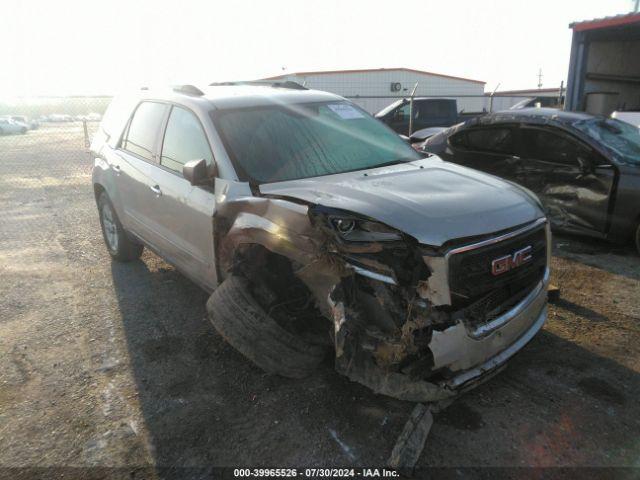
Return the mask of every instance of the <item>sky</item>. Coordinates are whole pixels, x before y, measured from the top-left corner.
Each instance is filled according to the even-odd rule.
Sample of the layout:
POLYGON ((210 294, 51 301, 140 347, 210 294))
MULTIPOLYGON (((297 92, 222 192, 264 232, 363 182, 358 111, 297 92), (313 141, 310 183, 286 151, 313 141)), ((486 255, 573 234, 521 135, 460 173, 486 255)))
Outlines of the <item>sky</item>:
POLYGON ((260 78, 294 71, 405 67, 487 81, 486 90, 492 90, 500 83, 500 90, 537 87, 539 69, 543 69, 543 87, 556 87, 566 79, 571 41, 570 22, 630 12, 634 0, 368 0, 225 0, 150 0, 31 0, 2 2, 0 20, 0 98, 31 95, 112 94, 133 87, 186 83, 207 84, 216 81, 260 78))

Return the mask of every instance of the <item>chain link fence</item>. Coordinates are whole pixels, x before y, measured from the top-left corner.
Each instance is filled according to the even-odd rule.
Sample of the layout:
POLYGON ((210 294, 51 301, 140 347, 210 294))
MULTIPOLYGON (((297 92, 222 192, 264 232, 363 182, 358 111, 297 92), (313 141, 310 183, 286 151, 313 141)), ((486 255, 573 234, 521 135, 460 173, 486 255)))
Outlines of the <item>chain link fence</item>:
POLYGON ((0 190, 4 193, 35 181, 61 185, 87 181, 87 177, 91 174, 92 161, 88 153, 88 143, 97 129, 103 114, 110 101, 110 97, 62 97, 58 98, 23 98, 9 102, 0 102, 0 190))
MULTIPOLYGON (((101 117, 110 101, 110 97, 68 97, 64 98, 32 98, 0 103, 0 259, 19 253, 24 255, 45 243, 60 237, 60 225, 64 218, 73 229, 74 238, 86 230, 84 238, 89 238, 88 231, 96 226, 87 224, 86 219, 93 218, 94 205, 92 200, 91 173, 93 163, 86 144, 97 130, 101 117)), ((76 241, 74 249, 89 250, 82 247, 83 241, 76 241)), ((0 264, 0 275, 3 269, 0 264)))

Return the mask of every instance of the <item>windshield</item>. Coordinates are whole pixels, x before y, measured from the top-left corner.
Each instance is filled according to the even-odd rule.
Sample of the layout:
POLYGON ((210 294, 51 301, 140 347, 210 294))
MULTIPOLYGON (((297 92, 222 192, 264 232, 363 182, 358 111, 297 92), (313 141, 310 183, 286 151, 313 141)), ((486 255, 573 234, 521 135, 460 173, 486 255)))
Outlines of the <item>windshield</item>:
POLYGON ((406 102, 402 99, 397 101, 396 101, 389 105, 385 107, 377 113, 376 112, 376 117, 380 118, 386 115, 391 111, 406 102))
POLYGON ((640 129, 634 126, 618 120, 610 119, 595 118, 593 119, 585 120, 574 123, 575 128, 585 133, 593 138, 628 161, 636 164, 640 164, 640 129))
POLYGON ((325 102, 308 104, 278 105, 212 112, 213 119, 239 176, 244 180, 250 180, 259 183, 267 183, 341 173, 420 159, 422 157, 390 129, 364 111, 347 102, 325 102))

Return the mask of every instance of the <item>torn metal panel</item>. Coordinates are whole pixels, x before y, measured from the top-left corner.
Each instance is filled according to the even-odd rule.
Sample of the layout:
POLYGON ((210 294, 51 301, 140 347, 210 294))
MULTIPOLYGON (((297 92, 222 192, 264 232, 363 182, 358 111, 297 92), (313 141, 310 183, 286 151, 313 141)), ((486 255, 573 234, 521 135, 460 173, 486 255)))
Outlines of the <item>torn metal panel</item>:
POLYGON ((336 370, 350 379, 366 386, 374 392, 403 400, 415 402, 432 402, 446 399, 456 395, 456 391, 422 380, 415 380, 404 374, 395 372, 385 372, 366 356, 361 355, 348 358, 343 355, 336 360, 336 370))
POLYGON ((429 278, 419 283, 417 287, 417 292, 420 297, 424 299, 428 299, 434 306, 447 305, 451 305, 451 296, 449 288, 447 259, 443 256, 425 256, 423 258, 424 263, 428 266, 431 273, 429 278))

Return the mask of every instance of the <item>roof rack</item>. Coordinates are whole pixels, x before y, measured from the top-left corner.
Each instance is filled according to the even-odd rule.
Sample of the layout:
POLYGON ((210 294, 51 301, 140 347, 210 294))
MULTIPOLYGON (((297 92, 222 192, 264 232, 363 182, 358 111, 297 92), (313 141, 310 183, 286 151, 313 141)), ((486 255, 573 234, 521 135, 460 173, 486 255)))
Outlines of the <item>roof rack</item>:
POLYGON ((238 86, 242 85, 251 86, 267 86, 275 88, 282 88, 298 90, 309 90, 305 86, 293 81, 254 80, 255 81, 238 81, 216 82, 211 83, 210 86, 238 86))
POLYGON ((188 95, 197 96, 203 96, 204 92, 198 88, 193 85, 185 84, 187 85, 176 85, 171 87, 174 92, 181 93, 188 95))

